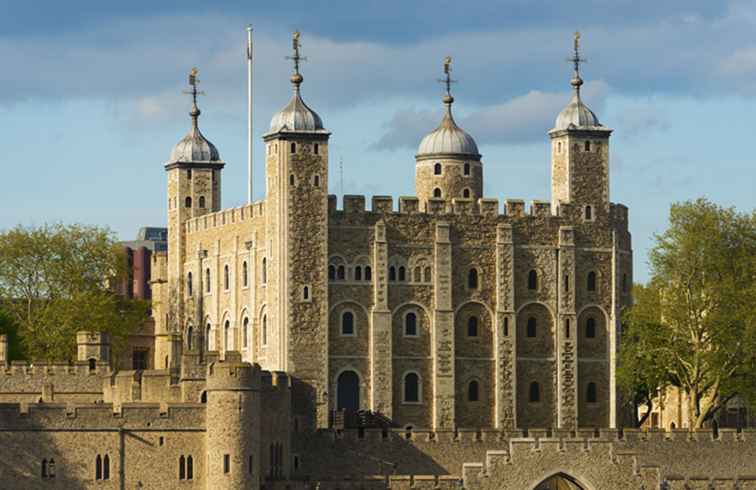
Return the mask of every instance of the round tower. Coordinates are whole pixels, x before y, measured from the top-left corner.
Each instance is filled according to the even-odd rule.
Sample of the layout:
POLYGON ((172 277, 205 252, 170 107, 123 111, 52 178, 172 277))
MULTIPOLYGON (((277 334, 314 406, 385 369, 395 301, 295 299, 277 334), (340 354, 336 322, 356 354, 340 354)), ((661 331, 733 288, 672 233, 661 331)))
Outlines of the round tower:
POLYGON ((450 92, 451 81, 451 58, 447 57, 444 62, 446 93, 442 99, 445 106, 445 113, 439 126, 422 139, 416 155, 416 194, 420 202, 421 209, 425 209, 429 199, 468 199, 477 200, 483 196, 483 175, 481 157, 474 139, 457 125, 452 114, 452 106, 454 99, 450 92))
POLYGON ((261 419, 260 406, 260 367, 234 359, 215 362, 208 364, 206 391, 207 395, 206 431, 207 437, 207 480, 214 489, 259 489, 261 455, 257 453, 260 446, 260 423, 261 419))

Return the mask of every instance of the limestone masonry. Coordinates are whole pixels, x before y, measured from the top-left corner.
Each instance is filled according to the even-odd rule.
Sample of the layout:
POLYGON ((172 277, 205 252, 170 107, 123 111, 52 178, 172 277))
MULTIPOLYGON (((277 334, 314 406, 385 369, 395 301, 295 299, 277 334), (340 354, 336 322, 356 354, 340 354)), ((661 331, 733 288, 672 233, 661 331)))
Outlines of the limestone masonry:
MULTIPOLYGON (((175 146, 167 163, 168 247, 152 254, 153 331, 140 337, 140 349, 149 349, 151 369, 123 370, 110 357, 109 338, 97 332, 79 333, 77 364, 33 365, 6 360, 7 339, 0 343, 0 488, 380 489, 561 489, 756 488, 756 432, 748 430, 644 432, 626 429, 615 377, 620 340, 620 311, 631 303, 632 253, 627 207, 609 200, 610 131, 580 98, 582 81, 576 62, 571 99, 548 134, 551 151, 551 199, 546 201, 497 200, 483 197, 484 164, 474 139, 455 123, 448 83, 441 124, 421 141, 416 158, 416 197, 375 196, 368 207, 364 196, 328 196, 329 133, 320 118, 302 99, 298 64, 292 77, 293 95, 265 133, 266 199, 235 209, 221 208, 221 175, 225 164, 215 146, 201 134, 195 94, 189 133, 175 146)), ((300 59, 296 37, 294 60, 300 59)))

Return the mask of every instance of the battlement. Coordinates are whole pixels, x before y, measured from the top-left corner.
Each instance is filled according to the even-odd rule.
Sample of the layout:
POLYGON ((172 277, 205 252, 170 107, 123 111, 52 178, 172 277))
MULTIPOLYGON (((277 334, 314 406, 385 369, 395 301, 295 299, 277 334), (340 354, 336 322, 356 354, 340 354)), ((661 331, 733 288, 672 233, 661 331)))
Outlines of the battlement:
POLYGON ((60 377, 66 376, 70 377, 99 378, 100 375, 107 375, 111 374, 111 369, 108 362, 104 361, 99 361, 94 364, 94 369, 90 368, 89 362, 85 361, 77 361, 73 363, 61 362, 50 362, 32 363, 20 361, 11 361, 10 364, 0 371, 0 392, 4 391, 2 387, 4 380, 15 377, 27 381, 34 378, 43 378, 55 376, 60 377))
POLYGON ((260 218, 264 216, 265 206, 265 201, 261 200, 250 204, 239 207, 226 209, 187 220, 185 224, 187 234, 202 231, 222 226, 229 224, 245 222, 256 218, 260 218))
MULTIPOLYGON (((395 210, 393 196, 373 196, 371 200, 371 209, 366 208, 366 197, 362 195, 343 195, 342 208, 338 208, 338 198, 334 195, 329 195, 329 213, 358 214, 364 213, 383 214, 416 215, 450 215, 471 216, 475 215, 491 217, 521 218, 540 217, 557 219, 568 214, 564 213, 556 215, 552 212, 551 203, 547 201, 537 200, 531 201, 529 206, 526 210, 525 201, 517 199, 506 199, 502 210, 499 200, 494 198, 481 198, 477 200, 472 199, 456 198, 449 200, 434 198, 429 199, 423 210, 420 201, 416 196, 400 196, 398 202, 398 209, 395 210)), ((568 205, 564 205, 565 212, 572 208, 568 205)))

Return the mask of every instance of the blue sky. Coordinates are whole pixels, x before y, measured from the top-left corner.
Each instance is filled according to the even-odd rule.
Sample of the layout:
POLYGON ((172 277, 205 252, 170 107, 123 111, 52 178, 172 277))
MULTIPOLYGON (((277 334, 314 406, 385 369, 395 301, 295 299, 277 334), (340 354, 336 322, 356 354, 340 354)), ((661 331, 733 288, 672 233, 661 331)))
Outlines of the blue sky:
POLYGON ((498 198, 549 199, 548 129, 569 98, 570 67, 566 62, 574 30, 583 32, 585 99, 603 123, 615 130, 611 150, 611 200, 629 205, 637 280, 647 279, 646 254, 654 233, 664 230, 670 203, 705 196, 721 204, 751 210, 756 202, 753 140, 756 99, 756 1, 596 0, 561 2, 534 0, 482 1, 290 1, 285 3, 238 1, 23 2, 0 0, 0 114, 3 205, 0 209, 0 228, 57 221, 110 225, 124 240, 132 238, 140 226, 165 223, 165 173, 162 165, 189 125, 187 96, 181 95, 189 68, 199 66, 203 89, 201 127, 225 159, 223 206, 242 205, 246 187, 245 25, 255 26, 255 199, 263 195, 262 136, 273 113, 286 103, 290 94, 288 54, 291 30, 301 29, 305 62, 303 94, 331 131, 331 193, 412 195, 414 188, 414 151, 422 135, 434 128, 441 114, 441 58, 453 56, 457 122, 477 139, 485 162, 485 195, 498 198), (343 160, 343 180, 337 167, 343 160))

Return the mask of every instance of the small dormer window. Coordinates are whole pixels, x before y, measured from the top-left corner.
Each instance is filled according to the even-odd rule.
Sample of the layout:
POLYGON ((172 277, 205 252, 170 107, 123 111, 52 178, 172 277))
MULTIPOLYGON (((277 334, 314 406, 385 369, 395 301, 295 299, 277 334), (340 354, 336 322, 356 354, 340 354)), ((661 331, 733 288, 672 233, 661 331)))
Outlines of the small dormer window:
POLYGON ((441 163, 436 162, 434 166, 434 175, 441 175, 442 173, 442 167, 441 163))

